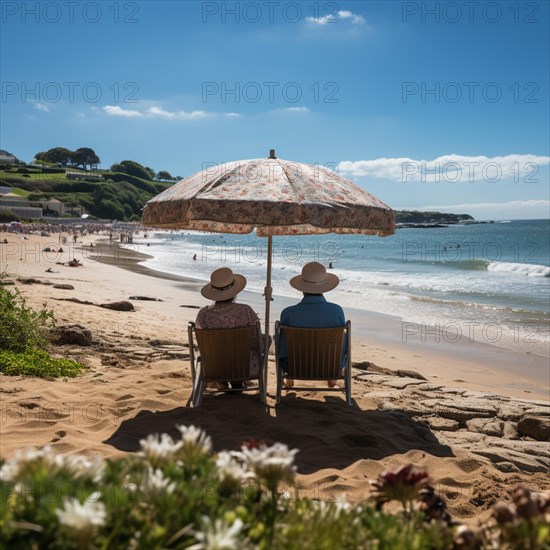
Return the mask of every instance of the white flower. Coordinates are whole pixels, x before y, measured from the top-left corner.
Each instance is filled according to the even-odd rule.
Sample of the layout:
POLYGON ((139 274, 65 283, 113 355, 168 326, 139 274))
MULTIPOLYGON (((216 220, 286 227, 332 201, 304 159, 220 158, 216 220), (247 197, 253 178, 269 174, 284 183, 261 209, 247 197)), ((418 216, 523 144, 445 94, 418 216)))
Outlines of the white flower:
POLYGON ((140 440, 141 450, 140 455, 146 457, 152 464, 156 464, 170 458, 181 449, 183 443, 180 441, 175 443, 170 435, 164 433, 162 434, 151 434, 145 439, 140 440))
POLYGON ((159 469, 153 470, 150 466, 141 486, 141 490, 148 496, 158 495, 164 493, 172 494, 177 486, 174 482, 171 482, 169 478, 164 477, 163 472, 159 469))
POLYGON ((337 517, 342 511, 347 512, 351 510, 351 506, 349 502, 347 500, 347 494, 345 493, 341 493, 340 495, 335 498, 334 504, 337 517))
POLYGON ((255 478, 255 474, 247 469, 243 464, 243 458, 242 453, 231 451, 232 452, 222 451, 217 455, 216 462, 218 478, 219 478, 222 490, 234 492, 239 489, 242 482, 251 478, 255 478))
POLYGON ((5 462, 0 469, 0 480, 8 482, 13 481, 28 474, 29 468, 38 463, 44 464, 50 472, 58 470, 63 465, 63 457, 56 455, 52 450, 51 446, 48 445, 40 449, 31 448, 17 451, 12 459, 5 462))
POLYGON ((96 483, 101 482, 105 469, 105 463, 100 457, 94 457, 90 459, 82 455, 71 455, 64 458, 64 467, 71 473, 73 477, 78 479, 89 478, 96 483))
POLYGON ((284 480, 289 481, 293 481, 296 471, 296 467, 294 464, 294 457, 298 449, 289 450, 286 444, 277 443, 270 447, 265 445, 255 448, 242 447, 242 455, 246 464, 256 475, 259 478, 265 482, 269 490, 275 491, 279 483, 284 480))
POLYGON ((63 508, 55 510, 61 528, 68 536, 72 537, 77 541, 79 546, 84 546, 91 541, 96 532, 98 527, 105 525, 107 515, 104 504, 98 501, 100 494, 99 492, 93 492, 83 504, 73 498, 67 499, 66 497, 63 502, 63 508))
POLYGON ((201 454, 206 454, 210 452, 212 448, 211 438, 200 428, 193 426, 195 425, 185 426, 181 425, 176 427, 181 432, 183 449, 183 454, 187 459, 191 459, 201 454))
POLYGON ((243 526, 242 519, 236 519, 230 527, 222 519, 216 519, 213 524, 209 518, 205 516, 203 519, 203 532, 199 532, 195 533, 195 538, 200 542, 192 546, 187 550, 232 550, 240 548, 241 546, 238 536, 243 526))
POLYGON ((72 455, 64 457, 55 453, 50 446, 46 446, 41 449, 27 449, 17 451, 12 459, 6 462, 0 469, 0 480, 8 481, 12 481, 30 474, 29 470, 34 466, 39 464, 45 466, 49 475, 53 475, 64 469, 68 471, 73 477, 79 479, 88 478, 97 483, 101 481, 105 467, 104 461, 97 457, 90 459, 82 455, 72 455))

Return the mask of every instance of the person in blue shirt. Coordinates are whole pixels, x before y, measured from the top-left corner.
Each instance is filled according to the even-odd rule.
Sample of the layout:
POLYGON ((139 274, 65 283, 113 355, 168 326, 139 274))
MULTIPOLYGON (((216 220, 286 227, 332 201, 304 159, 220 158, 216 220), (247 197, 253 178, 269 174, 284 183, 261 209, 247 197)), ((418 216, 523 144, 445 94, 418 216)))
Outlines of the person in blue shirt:
MULTIPOLYGON (((345 326, 346 321, 343 309, 338 305, 327 301, 323 294, 335 288, 339 283, 339 278, 331 273, 327 273, 325 267, 317 262, 311 262, 303 266, 301 275, 293 277, 290 281, 290 285, 296 289, 302 291, 304 295, 303 299, 297 304, 286 308, 281 312, 280 325, 307 328, 328 328, 345 326)), ((282 334, 279 355, 281 367, 285 373, 288 357, 285 338, 282 334)), ((291 387, 294 383, 293 379, 286 378, 286 386, 291 387)), ((337 380, 328 380, 329 388, 337 385, 337 380)), ((347 350, 344 349, 342 355, 342 367, 344 364, 347 350)))

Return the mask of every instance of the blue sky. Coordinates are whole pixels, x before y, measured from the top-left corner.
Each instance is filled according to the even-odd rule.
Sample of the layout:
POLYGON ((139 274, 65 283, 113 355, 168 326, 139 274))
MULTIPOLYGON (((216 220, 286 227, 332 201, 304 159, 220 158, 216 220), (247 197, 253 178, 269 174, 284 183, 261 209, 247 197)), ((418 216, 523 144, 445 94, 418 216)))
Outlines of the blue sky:
POLYGON ((549 91, 549 2, 399 2, 284 2, 271 2, 125 2, 1 2, 1 73, 2 89, 0 147, 29 162, 36 152, 60 145, 69 148, 92 147, 102 159, 102 168, 127 158, 185 178, 209 163, 264 157, 272 147, 280 158, 331 166, 395 208, 428 209, 470 213, 479 219, 549 218, 550 180, 549 91))

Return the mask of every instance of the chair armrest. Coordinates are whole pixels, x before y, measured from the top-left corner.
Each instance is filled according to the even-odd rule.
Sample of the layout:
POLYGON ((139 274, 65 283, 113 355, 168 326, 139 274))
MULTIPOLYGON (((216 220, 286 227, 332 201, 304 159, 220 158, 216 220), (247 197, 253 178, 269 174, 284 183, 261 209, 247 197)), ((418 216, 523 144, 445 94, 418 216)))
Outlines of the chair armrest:
POLYGON ((280 333, 281 329, 280 328, 281 326, 280 321, 276 321, 274 327, 274 333, 275 355, 275 363, 277 367, 279 364, 280 341, 280 333))
MULTIPOLYGON (((195 323, 189 321, 188 326, 188 341, 189 353, 192 375, 193 384, 194 383, 196 374, 196 366, 194 344, 194 337, 195 323)), ((199 359, 200 361, 200 356, 199 359)))

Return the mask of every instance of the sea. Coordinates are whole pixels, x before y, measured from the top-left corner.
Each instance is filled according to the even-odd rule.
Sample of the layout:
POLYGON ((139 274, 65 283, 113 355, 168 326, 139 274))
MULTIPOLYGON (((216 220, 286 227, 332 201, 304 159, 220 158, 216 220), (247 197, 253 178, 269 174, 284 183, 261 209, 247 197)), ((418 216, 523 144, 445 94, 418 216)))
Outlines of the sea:
MULTIPOLYGON (((274 295, 297 298, 297 292, 287 283, 308 261, 318 261, 339 277, 341 282, 330 294, 330 300, 357 311, 368 311, 395 316, 406 322, 405 331, 444 341, 473 340, 550 357, 550 220, 515 220, 424 228, 400 228, 390 237, 351 235, 282 236, 273 238, 272 286, 274 295)), ((254 236, 174 231, 149 233, 146 238, 142 234, 133 242, 141 244, 140 249, 153 257, 143 264, 155 270, 207 281, 212 270, 225 265, 246 276, 249 290, 263 292, 266 277, 267 239, 254 236)))

